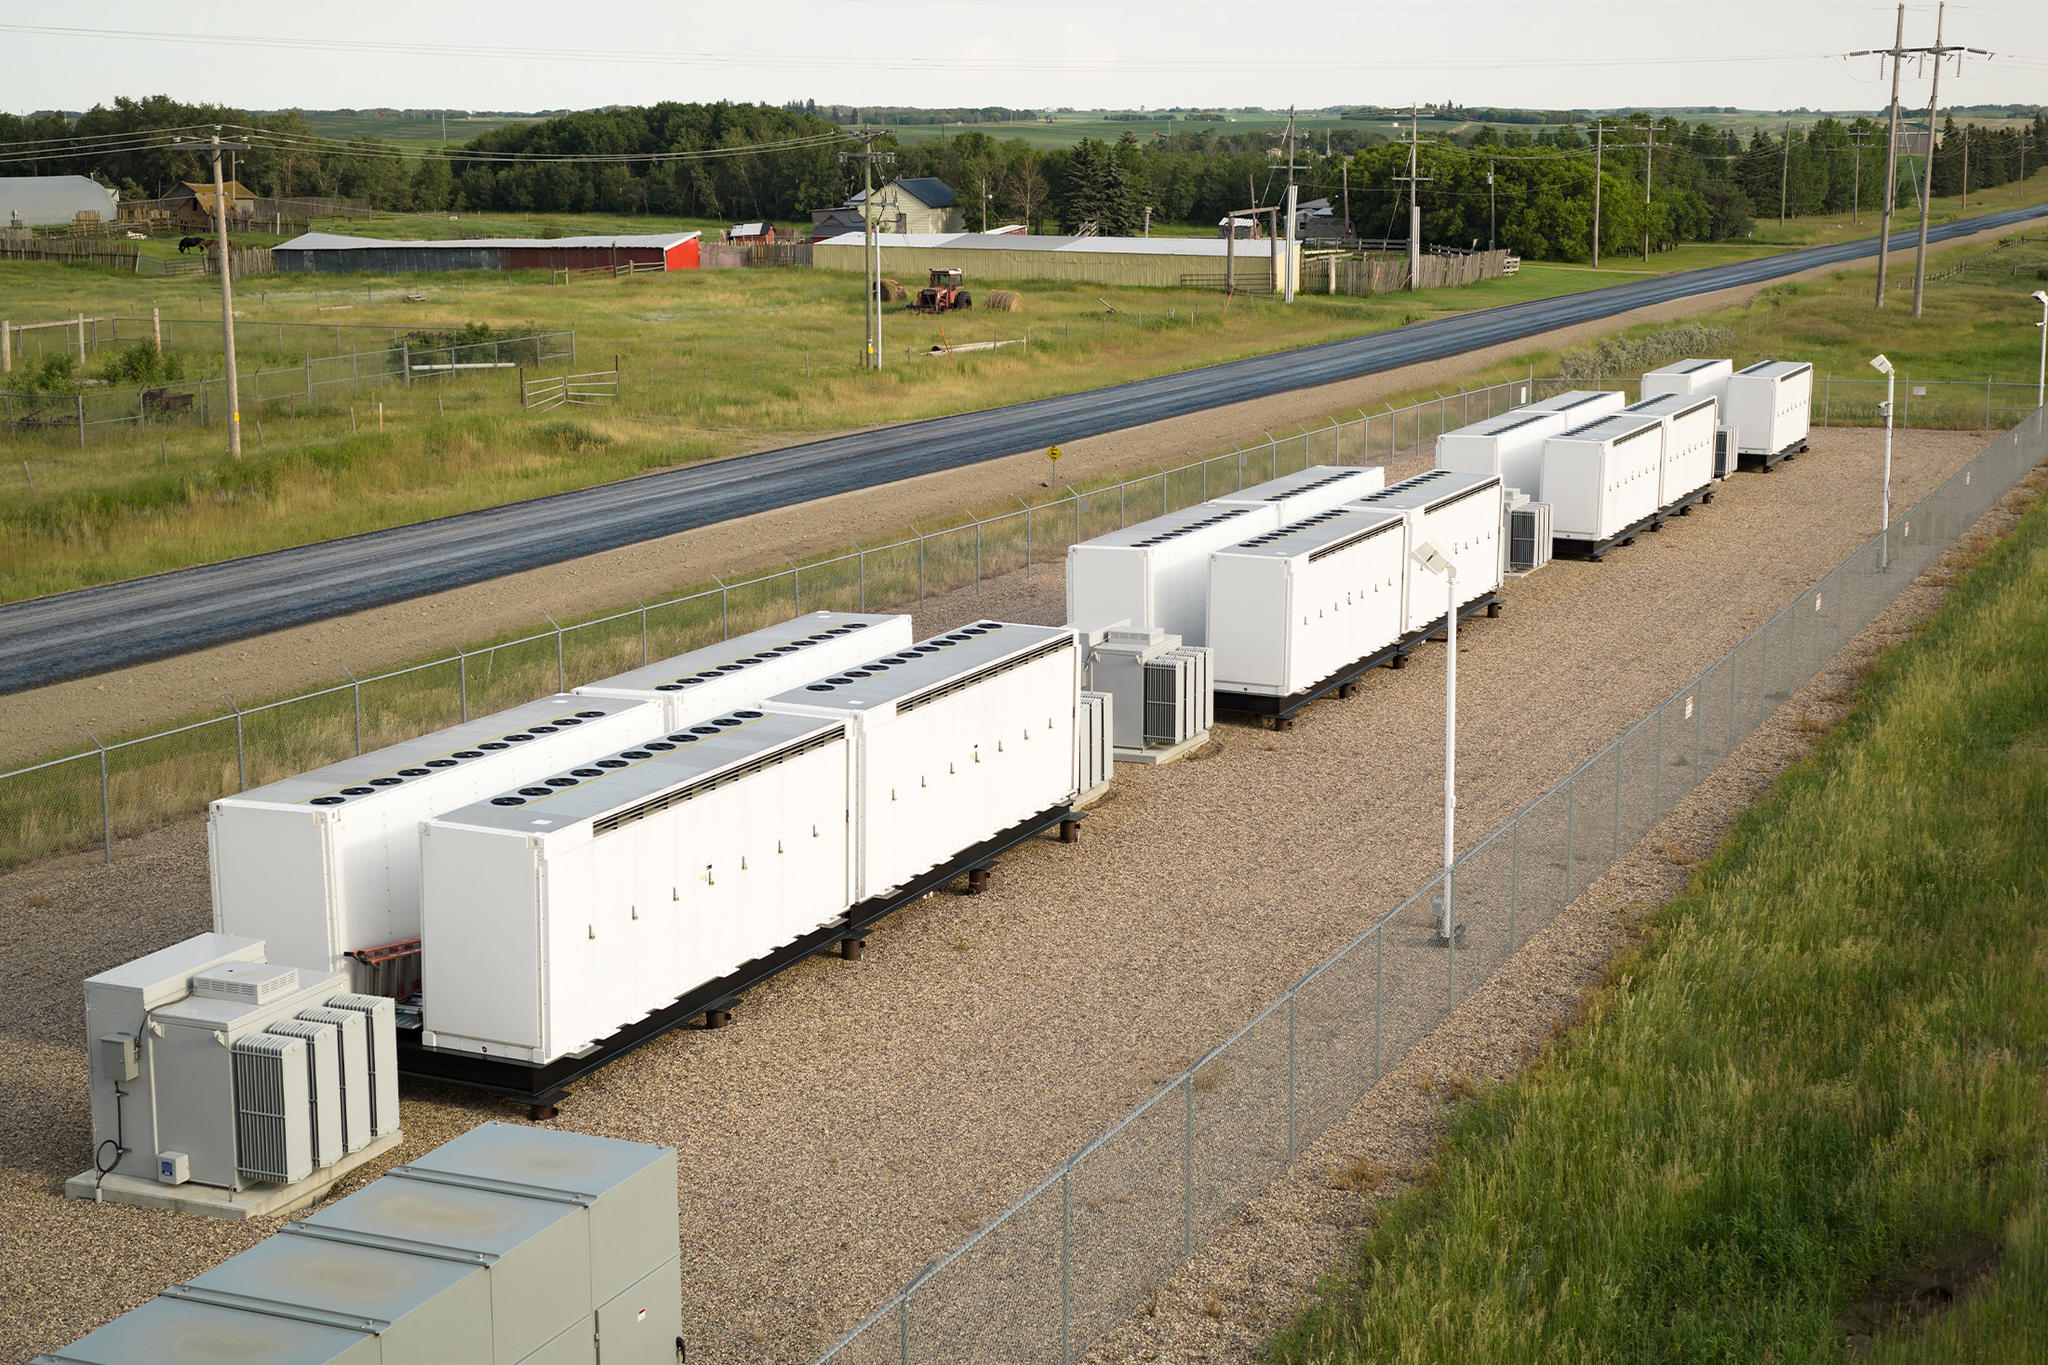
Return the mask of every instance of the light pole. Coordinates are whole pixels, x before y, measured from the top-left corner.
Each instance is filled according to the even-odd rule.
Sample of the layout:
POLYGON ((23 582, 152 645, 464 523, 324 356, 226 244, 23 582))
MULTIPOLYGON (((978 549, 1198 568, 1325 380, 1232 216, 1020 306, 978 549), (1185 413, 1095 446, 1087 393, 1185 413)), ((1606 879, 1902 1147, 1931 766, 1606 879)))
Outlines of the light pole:
POLYGON ((1463 938, 1463 926, 1455 924, 1452 890, 1452 868, 1455 856, 1455 766, 1457 619, 1456 566, 1448 553, 1434 541, 1425 541, 1410 552, 1414 563, 1428 573, 1444 575, 1447 586, 1446 638, 1447 642, 1444 802, 1444 840, 1442 920, 1431 944, 1446 947, 1463 938))
POLYGON ((1888 568, 1889 534, 1889 489, 1892 459, 1893 416, 1896 378, 1894 367, 1885 355, 1879 354, 1869 362, 1873 368, 1886 376, 1887 396, 1882 405, 1882 411, 1885 418, 1885 447, 1883 489, 1881 508, 1881 569, 1888 568))
POLYGON ((2035 290, 2030 297, 2043 305, 2043 319, 2039 326, 2042 331, 2040 367, 2037 378, 2037 408, 2048 405, 2048 291, 2035 290))

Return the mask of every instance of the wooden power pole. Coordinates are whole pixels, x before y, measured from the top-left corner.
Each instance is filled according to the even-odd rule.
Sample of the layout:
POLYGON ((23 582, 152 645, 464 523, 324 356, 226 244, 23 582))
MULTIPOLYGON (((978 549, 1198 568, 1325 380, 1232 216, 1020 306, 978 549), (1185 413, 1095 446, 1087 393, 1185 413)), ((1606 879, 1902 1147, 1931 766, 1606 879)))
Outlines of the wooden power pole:
POLYGON ((1888 122, 1883 201, 1881 208, 1878 263, 1874 306, 1881 310, 1885 301, 1889 246, 1896 204, 1896 169, 1899 111, 1900 63, 1907 50, 1903 46, 1905 4, 1900 2, 1897 13, 1897 25, 1893 49, 1866 50, 1848 55, 1874 55, 1889 58, 1892 63, 1892 78, 1888 122))
POLYGON ((864 129, 856 135, 863 141, 863 151, 838 153, 841 161, 858 160, 863 166, 864 262, 868 295, 867 306, 864 312, 866 354, 863 367, 878 371, 882 368, 880 266, 880 237, 875 221, 873 170, 876 163, 889 163, 895 160, 894 153, 878 152, 875 145, 883 131, 879 129, 864 129))
POLYGON ((1942 61, 1951 54, 1991 55, 1984 50, 1944 44, 1945 2, 1937 10, 1937 30, 1935 42, 1931 47, 1915 50, 1933 57, 1934 63, 1931 86, 1928 122, 1928 150, 1926 158, 1924 188, 1920 198, 1921 215, 1917 245, 1913 302, 1913 316, 1918 319, 1923 313, 1926 257, 1932 189, 1934 145, 1938 126, 1938 90, 1942 61))
MULTIPOLYGON (((238 461, 242 456, 238 381, 230 255, 222 158, 224 151, 247 150, 249 143, 223 141, 217 124, 205 146, 210 153, 215 196, 213 211, 222 307, 226 402, 228 410, 228 454, 238 461)), ((175 144, 185 139, 173 138, 175 144)))
POLYGON ((1600 259, 1600 227, 1604 142, 1604 121, 1596 120, 1595 190, 1593 207, 1592 266, 1598 268, 1600 259))

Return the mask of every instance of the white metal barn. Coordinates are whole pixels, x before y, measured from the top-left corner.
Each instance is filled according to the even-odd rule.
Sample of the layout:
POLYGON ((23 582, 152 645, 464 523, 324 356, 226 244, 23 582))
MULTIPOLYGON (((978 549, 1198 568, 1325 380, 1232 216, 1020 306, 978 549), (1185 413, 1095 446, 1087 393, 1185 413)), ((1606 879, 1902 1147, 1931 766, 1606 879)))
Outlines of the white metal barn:
POLYGON ((1545 447, 1545 500, 1552 507, 1552 528, 1555 539, 1586 543, 1597 553, 1607 543, 1654 516, 1658 510, 1659 482, 1662 459, 1663 420, 1652 416, 1615 415, 1550 438, 1545 447))
POLYGON ((1710 396, 1663 395, 1646 398, 1624 409, 1624 415, 1654 417, 1663 422, 1658 500, 1659 509, 1666 511, 1689 501, 1714 481, 1715 436, 1719 426, 1718 401, 1710 396))
POLYGON ((434 819, 422 831, 424 1042, 432 1047, 542 1064, 567 1056, 844 913, 850 898, 849 821, 853 764, 843 722, 743 709, 570 769, 434 819))
POLYGON ((1734 373, 1731 359, 1694 359, 1680 361, 1643 373, 1641 384, 1641 397, 1645 399, 1670 395, 1690 397, 1704 396, 1720 398, 1724 395, 1728 379, 1734 373))
POLYGON ((1216 690, 1285 698, 1308 690, 1345 667, 1398 644, 1404 632, 1404 591, 1407 569, 1407 518, 1401 511, 1342 508, 1321 512, 1215 553, 1210 564, 1209 647, 1213 652, 1216 690))
POLYGON ((1767 465, 1806 441, 1809 435, 1812 368, 1810 364, 1764 360, 1736 372, 1728 381, 1722 421, 1736 431, 1737 449, 1742 455, 1759 457, 1767 465))
POLYGON ((1295 474, 1285 475, 1212 500, 1217 505, 1232 506, 1270 504, 1276 509, 1283 525, 1329 510, 1385 486, 1385 473, 1383 467, 1310 466, 1295 474))
MULTIPOLYGON (((1497 476, 1429 470, 1401 481, 1352 505, 1369 509, 1400 511, 1407 521, 1409 547, 1433 540, 1449 555, 1455 567, 1459 608, 1499 592, 1505 560, 1504 503, 1501 481, 1497 476)), ((1404 606, 1406 617, 1404 634, 1418 633, 1441 618, 1446 595, 1446 583, 1409 560, 1405 564, 1404 606)))
POLYGON ((1042 813, 1063 806, 1077 793, 1079 655, 1072 629, 982 621, 768 699, 766 710, 844 720, 854 737, 858 775, 854 827, 856 903, 881 895, 1042 813))
POLYGON ((763 698, 887 652, 907 647, 913 640, 910 616, 816 612, 573 689, 575 694, 661 701, 665 709, 665 729, 680 729, 705 717, 760 703, 763 698))
POLYGON ((1618 391, 1592 390, 1575 390, 1554 395, 1523 406, 1515 411, 1561 413, 1569 417, 1571 426, 1582 425, 1599 417, 1619 412, 1627 401, 1625 395, 1618 391))
POLYGON ((1067 595, 1068 619, 1072 623, 1124 621, 1134 630, 1157 628, 1180 637, 1184 645, 1198 646, 1204 643, 1207 613, 1208 563, 1210 553, 1280 525, 1279 509, 1270 502, 1226 506, 1211 502, 1200 504, 1073 545, 1068 552, 1067 595))
POLYGON ((567 766, 609 753, 660 731, 661 709, 650 702, 559 694, 215 801, 208 825, 215 930, 265 940, 271 960, 326 971, 350 971, 348 953, 402 942, 420 936, 419 822, 567 766))
POLYGON ((1575 425, 1571 413, 1523 408, 1503 413, 1439 435, 1434 467, 1458 473, 1498 475, 1504 487, 1519 490, 1533 500, 1541 500, 1542 447, 1546 439, 1575 425))

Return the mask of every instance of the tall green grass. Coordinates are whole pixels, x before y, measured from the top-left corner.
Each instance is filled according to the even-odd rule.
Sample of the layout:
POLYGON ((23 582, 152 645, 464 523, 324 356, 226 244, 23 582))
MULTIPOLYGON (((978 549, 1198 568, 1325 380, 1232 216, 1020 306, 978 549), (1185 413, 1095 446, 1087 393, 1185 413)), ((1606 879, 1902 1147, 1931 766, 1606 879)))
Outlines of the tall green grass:
POLYGON ((1874 1336, 1872 1360, 2048 1360, 2048 989, 2048 502, 2040 503, 1967 579, 1922 633, 1879 663, 1853 716, 1744 820, 1684 897, 1663 909, 1572 1032, 1528 1072, 1459 1110, 1431 1181, 1399 1201, 1272 1350, 1276 1361, 1598 1362, 1849 1359, 1852 1329, 1874 1336), (1947 1292, 1960 1306, 1917 1319, 1947 1292))

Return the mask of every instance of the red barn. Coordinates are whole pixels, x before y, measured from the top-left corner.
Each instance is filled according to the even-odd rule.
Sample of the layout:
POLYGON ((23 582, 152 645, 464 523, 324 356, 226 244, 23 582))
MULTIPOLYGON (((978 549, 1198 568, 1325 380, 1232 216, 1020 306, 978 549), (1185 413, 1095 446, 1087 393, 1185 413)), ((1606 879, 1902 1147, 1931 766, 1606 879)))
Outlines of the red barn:
POLYGON ((280 271, 351 272, 355 271, 402 272, 445 270, 569 270, 604 269, 632 265, 669 271, 698 269, 700 233, 691 231, 647 235, 585 236, 544 239, 391 240, 308 232, 273 249, 273 260, 280 271))

